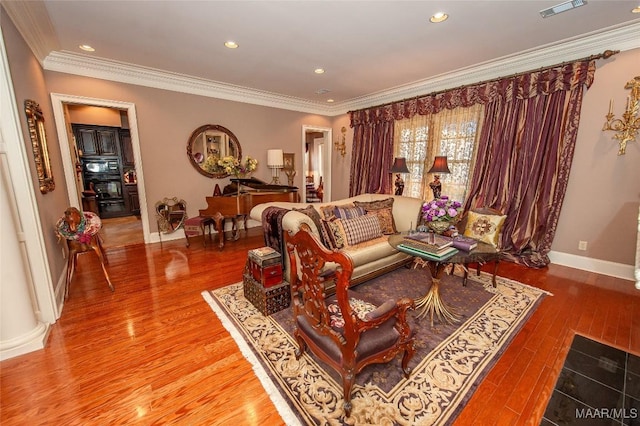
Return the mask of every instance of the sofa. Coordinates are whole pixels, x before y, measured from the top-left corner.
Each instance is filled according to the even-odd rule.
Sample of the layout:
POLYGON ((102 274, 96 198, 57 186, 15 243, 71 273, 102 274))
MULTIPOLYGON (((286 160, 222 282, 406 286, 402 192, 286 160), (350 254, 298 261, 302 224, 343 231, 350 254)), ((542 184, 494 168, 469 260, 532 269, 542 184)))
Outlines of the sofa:
MULTIPOLYGON (((361 283, 411 262, 412 257, 398 251, 389 245, 387 241, 390 233, 405 232, 417 226, 419 222, 423 200, 409 197, 383 194, 362 194, 354 197, 327 202, 310 204, 285 202, 273 202, 256 205, 250 212, 250 218, 263 223, 263 212, 270 207, 290 210, 281 212, 281 231, 296 233, 302 223, 306 223, 314 234, 330 249, 340 249, 347 253, 353 262, 354 269, 351 281, 351 286, 361 283), (356 226, 358 230, 349 234, 349 227, 356 222, 372 229, 377 227, 373 221, 378 221, 380 232, 373 231, 369 238, 361 232, 362 226, 356 226), (363 209, 366 217, 354 218, 355 213, 362 213, 363 209), (342 238, 342 246, 332 245, 342 238), (351 241, 346 242, 345 232, 351 241), (351 238, 355 233, 356 237, 351 238)), ((284 276, 288 281, 288 256, 284 256, 284 276)))

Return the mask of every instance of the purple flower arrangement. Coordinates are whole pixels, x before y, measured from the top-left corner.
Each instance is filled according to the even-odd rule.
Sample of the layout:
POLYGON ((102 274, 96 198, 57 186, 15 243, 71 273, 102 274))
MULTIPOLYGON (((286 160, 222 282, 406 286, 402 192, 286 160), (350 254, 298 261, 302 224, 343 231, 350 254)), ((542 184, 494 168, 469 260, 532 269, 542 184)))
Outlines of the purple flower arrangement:
POLYGON ((425 203, 422 208, 422 215, 425 221, 429 222, 438 221, 455 222, 457 221, 462 207, 461 203, 457 201, 449 200, 448 196, 443 195, 439 198, 425 203))

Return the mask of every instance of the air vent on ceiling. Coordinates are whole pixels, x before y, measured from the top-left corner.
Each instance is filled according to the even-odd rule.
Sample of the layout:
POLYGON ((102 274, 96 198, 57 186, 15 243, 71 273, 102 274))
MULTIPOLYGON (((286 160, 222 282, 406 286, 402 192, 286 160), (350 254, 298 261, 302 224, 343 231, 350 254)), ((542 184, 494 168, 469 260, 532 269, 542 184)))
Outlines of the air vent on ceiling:
POLYGON ((328 93, 329 91, 330 93, 330 90, 325 88, 322 88, 315 91, 315 93, 319 95, 328 93))
POLYGON ((570 0, 546 9, 544 9, 539 12, 543 18, 545 18, 579 7, 587 4, 587 0, 570 0))

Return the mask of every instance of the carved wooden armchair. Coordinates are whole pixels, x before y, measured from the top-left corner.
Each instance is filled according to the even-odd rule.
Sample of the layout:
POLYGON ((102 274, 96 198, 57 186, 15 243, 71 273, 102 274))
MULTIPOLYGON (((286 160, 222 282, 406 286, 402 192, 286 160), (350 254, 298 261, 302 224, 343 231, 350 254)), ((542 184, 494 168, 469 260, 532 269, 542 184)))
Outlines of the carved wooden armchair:
POLYGON ((291 291, 296 327, 294 334, 299 346, 295 357, 300 358, 307 347, 317 356, 337 371, 342 377, 344 400, 344 410, 347 417, 351 414, 351 392, 356 376, 367 364, 390 362, 397 354, 404 352, 402 359, 402 369, 406 378, 411 373, 408 364, 415 352, 413 336, 406 319, 407 310, 415 305, 411 299, 389 300, 379 306, 374 305, 354 291, 347 289, 353 269, 351 258, 343 252, 327 250, 310 231, 304 223, 295 235, 285 234, 285 240, 291 267, 291 291), (327 297, 325 293, 325 284, 335 283, 335 295, 327 297))

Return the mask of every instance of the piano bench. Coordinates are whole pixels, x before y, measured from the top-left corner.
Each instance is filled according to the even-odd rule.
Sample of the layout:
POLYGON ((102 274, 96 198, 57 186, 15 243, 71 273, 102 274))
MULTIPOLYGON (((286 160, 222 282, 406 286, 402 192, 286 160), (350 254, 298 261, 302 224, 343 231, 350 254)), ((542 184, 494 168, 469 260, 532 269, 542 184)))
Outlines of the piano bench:
POLYGON ((212 226, 215 227, 215 222, 213 218, 208 216, 198 216, 186 219, 184 223, 184 229, 185 235, 187 242, 187 247, 191 246, 190 245, 190 238, 195 237, 202 236, 204 248, 206 245, 207 237, 205 229, 209 228, 208 229, 208 236, 211 241, 212 235, 212 226))

